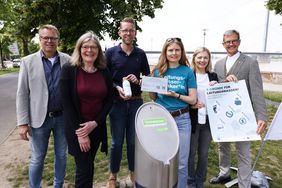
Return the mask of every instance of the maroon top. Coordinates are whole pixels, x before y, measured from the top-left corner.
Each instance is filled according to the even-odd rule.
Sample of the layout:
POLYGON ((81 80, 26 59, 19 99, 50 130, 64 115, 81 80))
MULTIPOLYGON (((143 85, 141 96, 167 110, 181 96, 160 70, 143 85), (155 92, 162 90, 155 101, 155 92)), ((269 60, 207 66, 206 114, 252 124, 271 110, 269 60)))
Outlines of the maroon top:
POLYGON ((106 83, 102 74, 99 70, 93 73, 88 73, 83 70, 84 69, 79 68, 78 70, 77 77, 77 92, 80 104, 80 110, 83 122, 91 121, 95 120, 94 119, 102 109, 103 107, 103 101, 107 95, 107 88, 106 83))

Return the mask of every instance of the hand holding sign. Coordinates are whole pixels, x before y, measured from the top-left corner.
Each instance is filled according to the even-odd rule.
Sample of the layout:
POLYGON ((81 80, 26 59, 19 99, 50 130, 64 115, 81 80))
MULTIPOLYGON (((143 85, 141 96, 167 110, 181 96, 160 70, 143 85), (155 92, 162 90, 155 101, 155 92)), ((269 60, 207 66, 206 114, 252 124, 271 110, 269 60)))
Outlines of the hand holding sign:
POLYGON ((167 93, 168 84, 168 80, 165 78, 161 78, 153 77, 143 76, 142 79, 141 90, 144 91, 150 92, 163 93, 167 93))

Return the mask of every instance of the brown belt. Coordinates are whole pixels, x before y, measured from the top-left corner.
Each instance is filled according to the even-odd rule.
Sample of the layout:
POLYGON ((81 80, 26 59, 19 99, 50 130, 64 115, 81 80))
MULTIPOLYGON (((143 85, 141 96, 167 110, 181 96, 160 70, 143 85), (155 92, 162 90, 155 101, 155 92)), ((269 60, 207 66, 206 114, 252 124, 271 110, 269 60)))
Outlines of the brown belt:
POLYGON ((174 111, 170 111, 170 114, 174 117, 176 117, 182 114, 189 112, 189 108, 187 107, 174 111))

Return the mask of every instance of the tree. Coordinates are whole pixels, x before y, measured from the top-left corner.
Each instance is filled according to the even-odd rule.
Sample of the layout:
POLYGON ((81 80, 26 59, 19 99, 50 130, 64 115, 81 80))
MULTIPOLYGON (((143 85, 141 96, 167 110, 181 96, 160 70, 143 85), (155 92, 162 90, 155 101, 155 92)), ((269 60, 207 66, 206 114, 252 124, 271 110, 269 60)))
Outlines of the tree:
POLYGON ((89 30, 93 31, 98 35, 101 40, 107 32, 114 40, 118 38, 117 32, 119 21, 125 17, 133 17, 137 22, 137 29, 142 31, 138 24, 144 16, 155 17, 155 9, 162 8, 163 0, 35 0, 37 1, 29 0, 0 0, 10 4, 9 5, 10 9, 8 18, 4 19, 8 21, 13 34, 22 41, 25 56, 29 53, 27 44, 28 44, 38 31, 38 26, 49 23, 55 25, 59 28, 61 35, 61 47, 63 51, 70 52, 72 51, 75 43, 79 36, 89 30))
POLYGON ((275 12, 275 14, 279 14, 282 15, 282 1, 280 0, 268 0, 268 3, 267 1, 266 5, 269 10, 274 10, 275 12))
POLYGON ((5 68, 5 66, 3 60, 9 58, 9 51, 8 47, 11 42, 9 36, 6 35, 1 33, 1 30, 0 33, 0 53, 1 67, 4 68, 5 68))
POLYGON ((23 50, 24 55, 30 54, 29 53, 28 44, 35 35, 36 31, 32 28, 39 26, 33 26, 37 23, 31 24, 32 20, 28 18, 28 14, 27 13, 29 9, 30 3, 30 1, 10 0, 0 0, 1 6, 3 5, 4 6, 0 8, 1 13, 0 14, 0 20, 4 21, 5 34, 9 36, 10 36, 10 38, 11 42, 16 41, 21 42, 21 45, 20 45, 23 50))
POLYGON ((5 16, 9 13, 9 4, 10 6, 9 2, 6 1, 8 0, 0 0, 0 6, 1 4, 0 9, 0 20, 4 20, 5 16))

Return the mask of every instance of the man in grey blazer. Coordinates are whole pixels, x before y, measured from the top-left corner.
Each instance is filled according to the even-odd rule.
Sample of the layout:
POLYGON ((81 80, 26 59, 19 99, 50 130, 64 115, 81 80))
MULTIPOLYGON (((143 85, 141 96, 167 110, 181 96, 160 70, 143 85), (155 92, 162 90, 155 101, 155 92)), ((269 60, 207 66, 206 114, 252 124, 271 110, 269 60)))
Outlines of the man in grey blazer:
MULTIPOLYGON (((245 80, 254 111, 257 121, 257 134, 261 134, 266 127, 267 116, 266 109, 266 105, 265 100, 263 96, 263 88, 261 76, 259 67, 257 61, 246 55, 238 51, 239 46, 241 41, 239 32, 235 30, 229 30, 224 33, 223 38, 223 45, 227 52, 227 57, 223 58, 216 63, 214 69, 218 76, 219 82, 245 80)), ((239 188, 251 188, 251 169, 252 167, 250 153, 250 142, 245 141, 243 142, 236 142, 237 157, 238 165, 238 180, 239 188)), ((230 173, 231 159, 230 142, 219 143, 219 167, 220 171, 218 175, 212 178, 210 181, 211 184, 216 184, 223 183, 227 182, 231 180, 230 173)))
POLYGON ((59 188, 63 187, 66 165, 66 155, 67 145, 64 132, 63 119, 62 115, 63 111, 61 101, 58 84, 62 65, 68 62, 69 58, 68 55, 57 51, 59 37, 60 37, 58 29, 52 25, 43 25, 39 30, 39 38, 41 49, 37 52, 23 58, 21 63, 18 81, 18 85, 16 102, 17 110, 17 123, 20 137, 24 140, 28 141, 30 135, 31 141, 31 157, 29 167, 29 187, 33 188, 37 188, 41 187, 41 182, 44 164, 44 161, 48 147, 49 138, 52 130, 54 141, 54 148, 55 152, 54 167, 54 187, 59 188))

